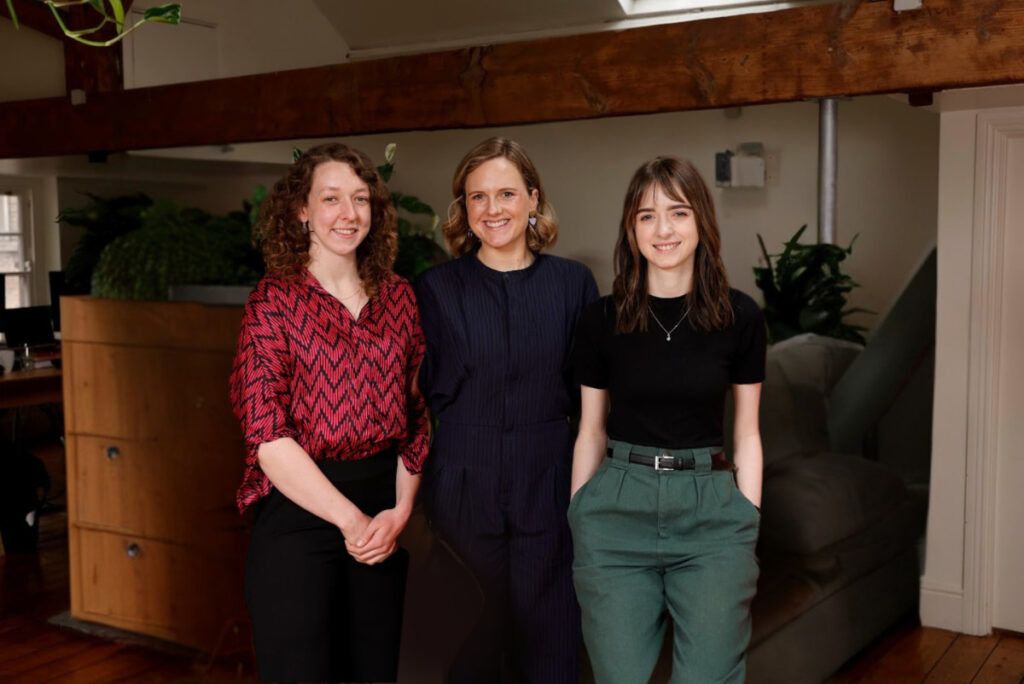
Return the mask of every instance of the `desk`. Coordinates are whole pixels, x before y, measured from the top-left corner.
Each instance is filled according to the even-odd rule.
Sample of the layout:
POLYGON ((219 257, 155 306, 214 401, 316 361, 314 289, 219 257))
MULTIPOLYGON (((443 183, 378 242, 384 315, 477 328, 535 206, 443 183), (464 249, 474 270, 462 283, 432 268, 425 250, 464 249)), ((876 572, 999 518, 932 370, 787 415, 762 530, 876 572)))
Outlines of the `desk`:
POLYGON ((62 373, 61 369, 51 367, 38 369, 11 371, 0 375, 0 409, 5 409, 44 404, 62 403, 62 373))

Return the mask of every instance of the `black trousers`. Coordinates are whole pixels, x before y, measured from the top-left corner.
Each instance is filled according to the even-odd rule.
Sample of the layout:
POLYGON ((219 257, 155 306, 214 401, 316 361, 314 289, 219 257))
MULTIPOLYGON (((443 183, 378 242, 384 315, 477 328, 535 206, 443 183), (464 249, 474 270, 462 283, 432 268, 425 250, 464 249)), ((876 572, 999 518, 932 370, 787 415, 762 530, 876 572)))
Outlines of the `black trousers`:
POLYGON ((499 682, 503 656, 507 657, 517 679, 530 684, 576 684, 581 641, 580 618, 571 577, 572 549, 566 516, 569 488, 568 460, 539 453, 507 459, 470 459, 447 453, 430 463, 424 483, 425 499, 433 530, 454 551, 475 576, 485 600, 482 615, 459 652, 449 672, 449 684, 486 684, 499 682))
MULTIPOLYGON (((402 548, 381 564, 370 566, 355 561, 347 552, 341 532, 335 526, 301 508, 275 489, 258 504, 246 565, 245 594, 251 621, 260 681, 295 682, 391 682, 396 681, 408 558, 402 548)), ((323 472, 345 496, 369 516, 395 505, 396 455, 391 451, 363 461, 347 462, 333 461, 317 462, 323 472)))

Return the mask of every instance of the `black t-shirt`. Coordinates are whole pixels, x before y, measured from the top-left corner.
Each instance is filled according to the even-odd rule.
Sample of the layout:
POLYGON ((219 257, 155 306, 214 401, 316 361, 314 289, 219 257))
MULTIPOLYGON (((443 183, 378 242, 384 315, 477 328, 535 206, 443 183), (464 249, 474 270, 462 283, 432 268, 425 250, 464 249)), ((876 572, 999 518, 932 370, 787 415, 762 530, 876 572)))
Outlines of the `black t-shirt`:
POLYGON ((610 390, 610 411, 606 425, 608 438, 649 446, 680 449, 722 445, 723 439, 723 414, 725 397, 732 384, 749 384, 763 382, 765 369, 766 330, 763 316, 757 304, 749 296, 732 289, 730 294, 735 314, 734 324, 723 330, 708 332, 695 331, 686 319, 672 332, 686 309, 686 296, 665 299, 649 297, 651 307, 661 324, 671 332, 671 340, 666 340, 666 333, 650 315, 647 332, 615 335, 615 305, 609 295, 586 307, 578 324, 573 359, 577 381, 589 387, 610 390))

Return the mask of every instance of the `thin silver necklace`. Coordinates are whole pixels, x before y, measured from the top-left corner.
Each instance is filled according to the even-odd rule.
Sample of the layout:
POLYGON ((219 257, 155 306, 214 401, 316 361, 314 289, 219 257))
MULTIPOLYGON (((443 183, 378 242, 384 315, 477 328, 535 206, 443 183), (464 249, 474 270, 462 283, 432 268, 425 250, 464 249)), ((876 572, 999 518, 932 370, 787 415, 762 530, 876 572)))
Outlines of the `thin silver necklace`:
POLYGON ((672 333, 678 328, 687 317, 689 313, 689 306, 688 306, 679 320, 671 329, 667 329, 661 322, 653 311, 653 310, 648 302, 648 311, 658 325, 666 335, 666 341, 670 343, 672 333))

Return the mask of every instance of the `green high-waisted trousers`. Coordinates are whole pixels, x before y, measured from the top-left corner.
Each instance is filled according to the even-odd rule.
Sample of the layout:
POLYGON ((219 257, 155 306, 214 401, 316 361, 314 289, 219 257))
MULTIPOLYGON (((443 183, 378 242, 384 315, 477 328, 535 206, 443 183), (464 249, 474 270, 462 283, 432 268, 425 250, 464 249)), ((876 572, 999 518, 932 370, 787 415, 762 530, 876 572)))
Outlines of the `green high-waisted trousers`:
POLYGON ((732 471, 711 469, 711 449, 666 450, 670 455, 694 460, 693 470, 661 470, 628 461, 630 452, 648 454, 653 449, 612 441, 608 448, 614 453, 570 501, 568 515, 574 543, 574 582, 582 613, 583 634, 597 684, 646 684, 655 666, 669 617, 674 625, 672 683, 743 682, 745 674, 745 653, 751 634, 750 609, 759 569, 755 552, 760 514, 754 505, 737 489, 732 471))

